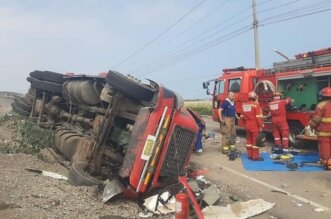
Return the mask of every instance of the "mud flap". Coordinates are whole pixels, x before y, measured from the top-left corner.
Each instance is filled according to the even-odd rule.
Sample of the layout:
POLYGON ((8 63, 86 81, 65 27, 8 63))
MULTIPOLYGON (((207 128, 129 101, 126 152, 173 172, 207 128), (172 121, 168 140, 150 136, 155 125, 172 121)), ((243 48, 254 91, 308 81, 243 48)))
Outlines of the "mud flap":
POLYGON ((79 162, 74 162, 70 168, 68 178, 70 183, 75 186, 90 186, 99 185, 103 184, 103 181, 97 179, 88 174, 85 170, 87 168, 88 164, 88 162, 83 162, 77 161, 79 162))
POLYGON ((123 193, 124 189, 124 187, 118 180, 114 179, 113 180, 105 183, 105 185, 102 197, 103 202, 107 202, 108 201, 112 198, 119 194, 123 193))

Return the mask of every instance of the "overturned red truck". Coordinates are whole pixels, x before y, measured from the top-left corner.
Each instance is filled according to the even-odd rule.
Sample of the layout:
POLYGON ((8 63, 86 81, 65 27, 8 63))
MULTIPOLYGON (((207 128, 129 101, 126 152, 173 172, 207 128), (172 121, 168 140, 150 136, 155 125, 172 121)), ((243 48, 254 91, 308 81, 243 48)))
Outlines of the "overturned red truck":
POLYGON ((126 76, 114 71, 94 76, 67 74, 67 75, 46 71, 33 71, 27 79, 31 84, 29 91, 23 98, 16 97, 12 106, 14 111, 22 115, 30 117, 42 126, 55 129, 54 148, 68 160, 72 162, 69 171, 69 180, 76 185, 88 185, 103 184, 107 181, 109 185, 110 197, 119 193, 127 197, 134 198, 175 182, 183 172, 185 167, 188 163, 195 141, 198 130, 198 126, 190 113, 183 106, 183 99, 172 91, 150 80, 148 84, 144 84, 131 76, 126 76))
MULTIPOLYGON (((287 119, 290 131, 290 145, 298 147, 305 143, 303 140, 316 140, 316 136, 310 136, 301 135, 305 126, 307 126, 315 111, 315 108, 319 100, 319 93, 322 89, 331 85, 331 47, 314 51, 302 53, 295 56, 295 59, 288 59, 285 61, 273 63, 273 68, 256 70, 255 68, 246 68, 242 67, 230 69, 224 69, 221 75, 217 78, 203 83, 203 88, 207 89, 207 94, 211 94, 213 98, 212 102, 213 112, 213 120, 218 122, 218 116, 217 111, 222 101, 224 101, 230 91, 236 93, 236 109, 239 116, 242 112, 242 104, 248 100, 248 92, 255 91, 258 96, 258 100, 262 108, 264 117, 269 114, 269 104, 273 99, 274 92, 279 92, 283 93, 285 98, 288 97, 295 100, 293 104, 287 108, 287 119), (213 92, 209 91, 210 82, 214 82, 213 92)), ((272 129, 271 119, 264 119, 264 131, 270 132, 272 129)), ((238 121, 238 126, 243 127, 242 121, 238 121)))

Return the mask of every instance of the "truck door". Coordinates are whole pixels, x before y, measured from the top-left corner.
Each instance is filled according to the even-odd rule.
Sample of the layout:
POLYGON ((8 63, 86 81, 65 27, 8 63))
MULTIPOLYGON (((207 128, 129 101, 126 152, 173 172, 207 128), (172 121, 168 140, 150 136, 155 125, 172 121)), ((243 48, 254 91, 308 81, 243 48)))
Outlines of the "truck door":
POLYGON ((215 82, 214 92, 213 99, 213 119, 214 121, 218 121, 218 110, 221 100, 224 100, 225 98, 225 93, 224 95, 225 87, 225 80, 218 80, 216 81, 215 82))
POLYGON ((244 100, 243 93, 241 88, 241 84, 242 80, 241 78, 231 78, 233 79, 229 79, 229 82, 228 91, 231 92, 235 93, 236 97, 236 109, 237 113, 241 114, 241 110, 242 104, 244 100))

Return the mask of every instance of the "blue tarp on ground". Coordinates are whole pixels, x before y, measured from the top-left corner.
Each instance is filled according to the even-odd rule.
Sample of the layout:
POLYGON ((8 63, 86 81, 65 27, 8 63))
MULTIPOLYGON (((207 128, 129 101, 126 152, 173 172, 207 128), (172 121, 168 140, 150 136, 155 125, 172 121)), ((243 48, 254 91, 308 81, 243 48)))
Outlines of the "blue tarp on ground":
MULTIPOLYGON (((264 161, 253 161, 248 159, 247 154, 248 153, 242 153, 241 158, 244 169, 248 171, 292 171, 287 168, 285 164, 280 162, 276 162, 270 158, 270 154, 268 153, 261 153, 260 156, 264 158, 264 161)), ((319 159, 318 153, 314 152, 311 153, 303 155, 294 155, 294 159, 290 162, 295 162, 299 164, 302 162, 317 162, 319 159)), ((324 171, 324 168, 321 166, 313 166, 305 165, 301 167, 300 167, 294 171, 324 171)))

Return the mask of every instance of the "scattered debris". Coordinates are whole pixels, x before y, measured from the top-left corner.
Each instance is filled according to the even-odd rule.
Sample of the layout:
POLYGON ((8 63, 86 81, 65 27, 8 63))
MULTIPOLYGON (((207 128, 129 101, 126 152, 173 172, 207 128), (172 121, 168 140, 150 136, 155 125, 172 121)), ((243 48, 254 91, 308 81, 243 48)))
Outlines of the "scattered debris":
POLYGON ((138 216, 141 218, 152 218, 153 214, 152 212, 140 212, 138 216))
POLYGON ((228 197, 234 202, 236 202, 240 201, 240 198, 234 195, 232 195, 228 197))
POLYGON ((203 212, 206 219, 244 219, 252 217, 256 215, 258 215, 274 207, 274 203, 267 202, 262 199, 254 199, 256 200, 252 200, 245 202, 237 202, 233 204, 230 204, 225 207, 219 206, 209 206, 203 209, 202 212, 203 212))
POLYGON ((290 186, 288 184, 284 183, 280 185, 282 186, 280 187, 284 188, 288 188, 290 186))
POLYGON ((296 203, 295 205, 298 207, 302 207, 304 205, 301 203, 296 203))
POLYGON ((216 186, 216 185, 213 184, 208 187, 208 188, 203 191, 204 195, 203 196, 203 200, 207 205, 211 206, 216 203, 219 199, 220 197, 220 193, 216 186))
POLYGON ((315 208, 314 211, 317 212, 324 212, 324 209, 322 208, 315 208))
POLYGON ((271 192, 275 192, 283 194, 288 195, 288 193, 284 191, 276 190, 271 190, 271 192))
POLYGON ((123 185, 117 180, 113 179, 115 180, 109 181, 108 180, 105 184, 107 185, 105 185, 102 197, 102 201, 105 202, 109 201, 112 198, 117 195, 122 193, 124 189, 123 185))
POLYGON ((190 184, 191 190, 195 193, 200 192, 200 188, 197 181, 188 181, 189 186, 190 184))
MULTIPOLYGON (((161 215, 159 214, 163 215, 176 212, 175 211, 175 202, 176 202, 174 197, 170 192, 166 191, 164 193, 152 196, 146 199, 145 200, 143 205, 145 206, 148 211, 154 213, 152 214, 161 215)), ((142 214, 143 215, 147 214, 146 213, 146 212, 142 214)))
POLYGON ((28 168, 26 170, 30 172, 38 173, 39 174, 50 177, 55 179, 64 180, 68 180, 68 178, 67 177, 53 172, 41 170, 28 168))

